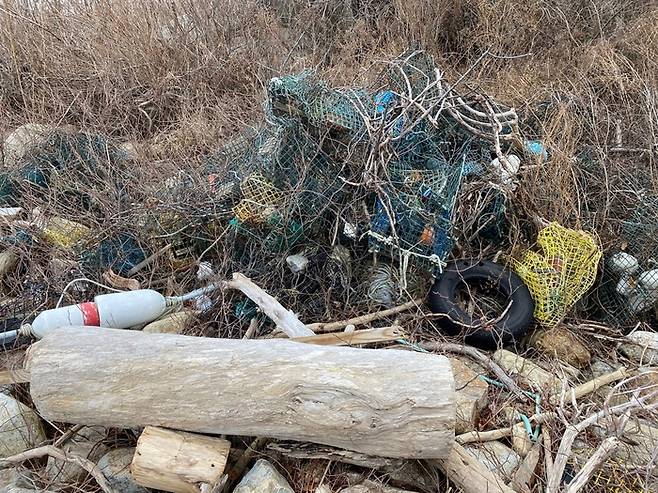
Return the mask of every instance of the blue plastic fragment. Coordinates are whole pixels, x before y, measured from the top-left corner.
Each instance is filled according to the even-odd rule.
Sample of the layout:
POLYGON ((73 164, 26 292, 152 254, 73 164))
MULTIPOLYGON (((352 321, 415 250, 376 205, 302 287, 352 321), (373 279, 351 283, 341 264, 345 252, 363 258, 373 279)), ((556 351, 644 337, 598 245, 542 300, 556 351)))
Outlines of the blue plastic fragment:
POLYGON ((542 142, 537 140, 531 140, 529 141, 525 141, 524 146, 525 150, 529 153, 537 156, 541 156, 542 159, 545 160, 549 157, 546 149, 542 142))

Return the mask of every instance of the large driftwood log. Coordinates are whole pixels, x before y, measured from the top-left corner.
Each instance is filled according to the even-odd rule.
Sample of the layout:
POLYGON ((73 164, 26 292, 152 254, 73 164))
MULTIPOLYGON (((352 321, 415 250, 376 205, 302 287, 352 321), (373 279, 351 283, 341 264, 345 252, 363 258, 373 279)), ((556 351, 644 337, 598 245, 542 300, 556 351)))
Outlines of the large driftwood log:
POLYGON ((214 486, 222 475, 227 461, 231 443, 224 439, 148 426, 144 430, 139 438, 131 466, 131 473, 137 483, 147 487, 177 493, 201 493, 203 485, 214 486))
POLYGON ((172 334, 147 334, 136 331, 68 328, 56 332, 33 345, 28 356, 32 398, 43 417, 55 421, 90 424, 127 428, 149 425, 206 433, 271 437, 315 442, 385 457, 424 458, 444 457, 449 453, 454 437, 455 403, 454 382, 449 362, 445 357, 424 353, 309 345, 283 340, 234 340, 191 337, 172 334))

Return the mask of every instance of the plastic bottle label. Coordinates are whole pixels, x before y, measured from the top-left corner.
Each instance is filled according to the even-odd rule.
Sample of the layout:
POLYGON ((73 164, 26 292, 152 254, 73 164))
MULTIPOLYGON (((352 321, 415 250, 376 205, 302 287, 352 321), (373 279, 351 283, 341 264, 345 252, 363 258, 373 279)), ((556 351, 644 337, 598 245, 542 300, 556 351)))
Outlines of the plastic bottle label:
POLYGON ((80 308, 83 314, 83 322, 85 326, 100 326, 100 316, 95 302, 87 302, 79 305, 80 308))

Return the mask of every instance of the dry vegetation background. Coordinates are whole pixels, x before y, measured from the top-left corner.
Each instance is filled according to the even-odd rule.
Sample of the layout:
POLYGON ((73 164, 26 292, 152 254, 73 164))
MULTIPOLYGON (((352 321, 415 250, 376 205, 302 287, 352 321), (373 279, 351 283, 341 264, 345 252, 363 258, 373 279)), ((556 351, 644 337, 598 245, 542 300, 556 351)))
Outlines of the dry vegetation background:
POLYGON ((655 3, 629 0, 578 1, 556 0, 452 0, 439 2, 426 0, 200 1, 5 1, 0 2, 0 131, 28 122, 60 123, 105 133, 117 138, 149 143, 148 158, 175 161, 179 167, 192 163, 204 152, 217 148, 227 137, 257 118, 265 82, 273 76, 313 66, 334 85, 360 83, 373 66, 415 44, 433 54, 450 77, 465 72, 487 49, 491 54, 474 67, 467 80, 477 88, 518 109, 529 125, 525 130, 544 140, 554 153, 548 167, 525 181, 531 208, 575 228, 585 219, 602 226, 606 202, 602 199, 590 212, 579 198, 579 190, 587 185, 573 172, 572 155, 588 148, 610 168, 635 166, 651 173, 654 165, 651 152, 612 157, 606 152, 613 143, 616 122, 620 122, 624 146, 653 149, 658 141, 658 8, 655 3))

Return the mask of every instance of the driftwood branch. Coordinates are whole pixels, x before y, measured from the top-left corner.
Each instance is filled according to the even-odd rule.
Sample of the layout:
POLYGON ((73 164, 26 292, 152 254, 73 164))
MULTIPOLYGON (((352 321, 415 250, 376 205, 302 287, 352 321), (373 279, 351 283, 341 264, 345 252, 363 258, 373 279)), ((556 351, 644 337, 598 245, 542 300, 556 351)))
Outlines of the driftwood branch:
POLYGON ((335 322, 317 323, 309 324, 307 327, 317 333, 333 332, 344 329, 346 326, 351 325, 357 326, 362 325, 410 310, 419 307, 424 301, 424 299, 416 299, 403 304, 396 307, 344 320, 335 322))
POLYGON ((592 475, 614 452, 618 447, 621 441, 616 437, 612 436, 605 439, 601 444, 593 455, 589 459, 569 484, 566 493, 577 493, 586 485, 592 475))
MULTIPOLYGON (((624 368, 620 368, 619 370, 603 375, 572 389, 572 395, 575 399, 579 399, 592 392, 604 385, 629 377, 630 373, 624 368)), ((485 431, 472 431, 456 436, 455 441, 462 444, 497 440, 501 438, 512 436, 514 427, 523 423, 520 422, 515 425, 503 428, 485 431)), ((535 414, 529 418, 531 422, 540 423, 557 416, 554 412, 544 412, 546 413, 535 414)), ((573 400, 567 403, 574 402, 573 400)))
POLYGON ((518 398, 523 401, 529 400, 528 396, 511 378, 501 367, 485 354, 472 347, 453 343, 431 342, 427 342, 419 344, 424 349, 430 351, 448 352, 462 354, 472 358, 495 374, 498 379, 518 398))
POLYGON ((225 286, 230 288, 239 290, 259 306, 262 311, 284 332, 290 337, 313 336, 314 332, 300 321, 296 315, 291 311, 285 308, 273 297, 267 293, 248 278, 242 274, 238 273, 233 273, 233 280, 226 282, 225 286))
POLYGON ((459 444, 454 445, 448 457, 440 460, 429 461, 429 463, 437 467, 454 483, 465 493, 511 493, 514 491, 506 485, 502 478, 488 469, 472 455, 459 444))
POLYGON ((318 345, 346 346, 369 344, 397 340, 406 336, 400 326, 387 327, 348 332, 335 332, 311 336, 297 337, 293 338, 292 341, 318 345))
POLYGON ((28 460, 37 459, 45 456, 49 456, 55 459, 72 463, 80 467, 89 473, 96 481, 101 488, 106 493, 120 493, 112 488, 105 477, 96 464, 85 458, 64 451, 51 445, 47 445, 26 451, 0 460, 0 469, 7 468, 21 463, 28 460))

